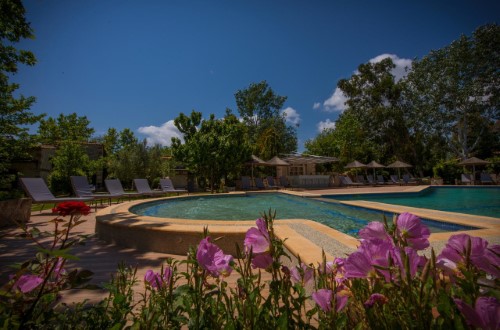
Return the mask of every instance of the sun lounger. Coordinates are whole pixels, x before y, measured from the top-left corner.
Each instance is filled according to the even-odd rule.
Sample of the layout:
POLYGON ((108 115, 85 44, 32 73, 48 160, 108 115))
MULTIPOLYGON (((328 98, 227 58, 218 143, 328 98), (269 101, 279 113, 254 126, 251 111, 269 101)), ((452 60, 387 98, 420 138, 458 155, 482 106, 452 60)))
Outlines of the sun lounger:
POLYGON ((353 182, 350 177, 340 175, 342 176, 339 176, 340 179, 342 184, 346 186, 363 186, 363 184, 358 182, 353 182))
POLYGON ((495 184, 495 183, 491 177, 488 173, 482 173, 481 172, 480 177, 481 184, 495 184))
POLYGON ((376 183, 372 175, 367 175, 367 178, 368 184, 372 185, 376 185, 376 183))
POLYGON ((363 175, 357 175, 357 181, 358 183, 362 183, 363 185, 367 184, 367 180, 366 182, 363 175))
POLYGON ((244 190, 250 190, 251 188, 251 181, 250 177, 246 176, 242 176, 241 179, 241 189, 244 190))
POLYGON ((107 179, 106 178, 105 183, 106 188, 111 195, 118 195, 123 198, 127 197, 129 200, 133 197, 140 197, 142 193, 134 192, 125 192, 121 183, 119 179, 107 179))
POLYGON ((43 204, 47 204, 52 203, 56 204, 62 202, 75 201, 88 202, 92 202, 94 198, 88 197, 55 197, 49 189, 45 181, 41 178, 20 178, 21 185, 28 196, 32 199, 32 203, 38 204, 42 204, 43 209, 43 204))
POLYGON ((262 179, 263 178, 257 177, 254 179, 256 188, 261 189, 265 189, 265 186, 262 179))
POLYGON ((268 184, 268 187, 271 189, 277 189, 281 188, 279 186, 275 184, 274 178, 272 176, 268 176, 266 179, 268 184))
POLYGON ((385 180, 383 176, 384 175, 378 175, 377 178, 377 184, 388 184, 385 180))
POLYGON ((472 184, 472 182, 471 175, 469 174, 463 174, 465 173, 461 174, 461 183, 464 184, 472 184))
POLYGON ((139 194, 146 196, 155 196, 164 195, 167 193, 160 190, 153 190, 151 189, 147 179, 134 179, 133 182, 136 189, 139 194))
POLYGON ((171 192, 176 193, 179 195, 181 193, 188 193, 188 190, 182 189, 176 189, 173 184, 171 179, 169 178, 163 178, 165 179, 160 179, 160 186, 162 191, 165 192, 171 192))
POLYGON ((76 196, 86 198, 93 198, 94 201, 101 201, 101 205, 103 200, 107 200, 109 205, 111 205, 111 198, 119 198, 122 196, 118 194, 108 194, 102 193, 94 194, 92 191, 92 186, 88 182, 87 178, 84 176, 70 176, 71 184, 76 196))
POLYGON ((413 178, 408 174, 404 174, 402 178, 403 178, 403 180, 404 184, 408 185, 409 184, 417 184, 417 180, 414 178, 413 178))
POLYGON ((391 179, 390 183, 395 184, 401 185, 402 183, 399 179, 397 175, 390 175, 390 181, 391 179))

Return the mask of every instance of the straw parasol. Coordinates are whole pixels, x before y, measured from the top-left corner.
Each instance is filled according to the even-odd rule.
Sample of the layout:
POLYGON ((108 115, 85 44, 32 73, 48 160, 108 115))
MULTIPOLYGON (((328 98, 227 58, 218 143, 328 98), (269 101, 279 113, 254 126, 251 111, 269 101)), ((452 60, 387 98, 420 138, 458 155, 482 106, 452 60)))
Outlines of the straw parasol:
POLYGON ((274 157, 267 161, 266 160, 267 165, 274 166, 290 166, 292 165, 288 163, 277 156, 274 156, 274 157))
POLYGON ((366 168, 367 166, 367 165, 360 162, 356 160, 346 165, 345 168, 353 169, 362 168, 366 168))
POLYGON ((373 175, 375 178, 376 174, 376 169, 379 168, 385 168, 385 165, 383 165, 377 162, 372 160, 372 161, 365 166, 368 168, 372 168, 373 170, 373 175))
POLYGON ((490 162, 485 160, 480 159, 476 157, 472 157, 467 159, 466 159, 459 163, 459 165, 468 166, 472 166, 473 168, 473 181, 475 181, 475 166, 478 165, 485 165, 490 164, 490 162))
POLYGON ((355 169, 356 174, 357 176, 357 169, 360 168, 367 168, 367 165, 360 162, 356 160, 346 165, 345 168, 351 169, 355 169))
POLYGON ((413 166, 404 162, 398 160, 394 162, 388 165, 387 164, 387 168, 397 168, 398 170, 398 178, 401 179, 400 170, 402 168, 409 168, 413 167, 413 166))
POLYGON ((263 160, 258 157, 254 155, 252 155, 250 159, 244 164, 251 166, 252 181, 254 177, 254 166, 269 166, 269 164, 263 160))
POLYGON ((277 174, 277 167, 282 166, 290 166, 292 165, 277 156, 275 156, 266 162, 269 166, 273 166, 276 167, 276 176, 277 174))

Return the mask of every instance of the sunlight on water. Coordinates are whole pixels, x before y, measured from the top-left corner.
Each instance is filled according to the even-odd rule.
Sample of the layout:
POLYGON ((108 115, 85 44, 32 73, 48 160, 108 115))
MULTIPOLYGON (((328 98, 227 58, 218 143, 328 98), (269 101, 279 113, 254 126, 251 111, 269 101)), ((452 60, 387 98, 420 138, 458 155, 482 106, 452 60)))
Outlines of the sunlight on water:
MULTIPOLYGON (((178 218, 200 220, 254 220, 269 210, 276 210, 277 219, 308 219, 318 222, 345 233, 355 236, 359 230, 371 221, 383 221, 383 212, 331 203, 277 193, 268 194, 250 194, 246 196, 214 196, 194 197, 141 204, 133 207, 131 211, 137 214, 158 217, 178 218)), ((465 228, 437 222, 429 222, 427 224, 432 232, 452 231, 465 228)), ((392 214, 387 214, 388 221, 392 221, 392 214)))

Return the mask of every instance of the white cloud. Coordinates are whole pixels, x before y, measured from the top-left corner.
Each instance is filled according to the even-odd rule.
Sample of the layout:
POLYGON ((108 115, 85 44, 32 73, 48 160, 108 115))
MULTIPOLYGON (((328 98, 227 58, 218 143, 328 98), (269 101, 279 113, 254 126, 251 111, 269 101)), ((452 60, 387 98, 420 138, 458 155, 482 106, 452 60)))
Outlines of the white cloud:
MULTIPOLYGON (((396 55, 392 54, 381 54, 369 60, 370 63, 376 63, 380 62, 384 59, 391 58, 396 67, 391 70, 391 72, 394 76, 396 81, 398 81, 407 75, 406 68, 411 69, 412 61, 411 59, 400 58, 396 55)), ((338 111, 342 112, 346 109, 345 102, 348 100, 341 90, 337 87, 334 91, 332 95, 323 103, 325 111, 330 112, 338 111)), ((359 73, 356 69, 353 73, 355 74, 359 73)))
POLYGON ((370 63, 377 63, 387 58, 391 58, 394 64, 395 64, 395 68, 393 68, 391 72, 395 77, 396 81, 398 81, 407 75, 406 68, 411 69, 412 64, 412 60, 410 59, 399 58, 397 55, 393 54, 381 54, 369 60, 370 63))
POLYGON ((286 122, 291 124, 294 125, 298 125, 300 122, 301 121, 299 113, 294 109, 290 107, 288 107, 281 112, 284 113, 286 117, 286 122))
POLYGON ((141 127, 138 128, 138 132, 146 135, 146 138, 148 145, 160 144, 164 146, 171 146, 171 137, 176 137, 182 140, 182 133, 176 128, 174 124, 174 120, 169 120, 159 127, 155 126, 151 126, 141 127))
POLYGON ((344 111, 346 107, 344 102, 348 101, 346 97, 341 90, 337 87, 331 97, 324 101, 324 103, 323 103, 325 111, 329 112, 340 111, 344 111))
POLYGON ((319 133, 323 132, 323 130, 327 129, 331 129, 335 128, 335 122, 330 120, 331 119, 327 119, 324 121, 322 121, 317 124, 317 128, 319 133))
POLYGON ((320 108, 321 104, 320 102, 315 102, 313 105, 313 109, 315 109, 315 110, 320 108))

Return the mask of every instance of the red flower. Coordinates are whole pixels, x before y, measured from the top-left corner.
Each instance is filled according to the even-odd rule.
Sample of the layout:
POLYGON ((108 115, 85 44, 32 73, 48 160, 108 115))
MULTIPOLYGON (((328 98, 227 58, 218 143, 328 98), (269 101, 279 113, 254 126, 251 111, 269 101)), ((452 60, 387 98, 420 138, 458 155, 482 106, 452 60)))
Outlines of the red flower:
POLYGON ((88 215, 90 212, 91 208, 83 202, 75 201, 70 201, 68 202, 64 202, 60 203, 54 208, 51 210, 55 213, 57 213, 61 216, 71 215, 75 214, 88 215))

